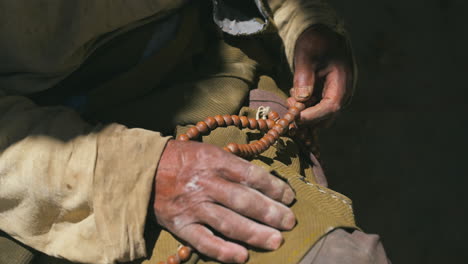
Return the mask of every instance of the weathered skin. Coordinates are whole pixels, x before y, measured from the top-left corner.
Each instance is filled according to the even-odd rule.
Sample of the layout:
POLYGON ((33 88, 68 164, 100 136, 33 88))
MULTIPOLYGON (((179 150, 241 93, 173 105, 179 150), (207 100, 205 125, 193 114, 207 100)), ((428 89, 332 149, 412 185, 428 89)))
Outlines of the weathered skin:
POLYGON ((154 209, 158 223, 180 238, 186 241, 198 251, 222 262, 233 263, 242 263, 248 259, 248 252, 244 247, 235 243, 226 241, 212 233, 206 226, 209 226, 229 238, 246 243, 250 245, 269 250, 277 249, 282 243, 282 234, 277 230, 291 230, 296 223, 294 213, 286 206, 294 201, 294 193, 288 184, 270 174, 265 170, 212 145, 194 142, 170 141, 163 154, 156 175, 154 209))

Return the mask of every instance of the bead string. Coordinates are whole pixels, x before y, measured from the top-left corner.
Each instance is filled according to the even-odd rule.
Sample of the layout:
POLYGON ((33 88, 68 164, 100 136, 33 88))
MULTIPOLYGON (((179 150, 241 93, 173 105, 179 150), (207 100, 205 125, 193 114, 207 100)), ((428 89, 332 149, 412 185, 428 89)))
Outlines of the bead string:
MULTIPOLYGON (((247 118, 246 116, 230 115, 217 115, 213 117, 209 117, 204 120, 199 122, 194 126, 188 129, 186 133, 178 136, 176 140, 183 141, 187 141, 197 139, 202 135, 207 135, 213 130, 219 127, 235 126, 241 128, 257 129, 266 134, 258 141, 248 144, 229 143, 223 150, 244 158, 250 158, 258 155, 264 152, 278 140, 280 136, 289 133, 290 136, 294 136, 296 129, 295 120, 299 118, 301 111, 305 109, 305 104, 297 102, 293 106, 289 108, 287 112, 282 119, 277 112, 271 111, 268 115, 268 120, 261 119, 247 118)), ((180 246, 176 254, 169 256, 166 262, 161 261, 157 264, 179 264, 186 261, 191 257, 192 250, 189 246, 180 246)))
POLYGON ((247 118, 246 116, 228 115, 217 115, 213 117, 209 117, 204 120, 199 122, 194 126, 188 129, 186 133, 178 136, 177 140, 185 141, 197 139, 202 135, 206 135, 218 127, 236 126, 240 128, 258 129, 266 134, 259 140, 249 144, 244 144, 230 143, 223 149, 240 157, 249 158, 260 154, 265 151, 278 140, 280 136, 288 132, 292 137, 296 129, 296 126, 294 122, 299 116, 301 111, 305 108, 305 105, 301 103, 295 103, 295 105, 289 108, 287 112, 282 119, 277 112, 271 111, 268 115, 268 120, 261 119, 247 118))

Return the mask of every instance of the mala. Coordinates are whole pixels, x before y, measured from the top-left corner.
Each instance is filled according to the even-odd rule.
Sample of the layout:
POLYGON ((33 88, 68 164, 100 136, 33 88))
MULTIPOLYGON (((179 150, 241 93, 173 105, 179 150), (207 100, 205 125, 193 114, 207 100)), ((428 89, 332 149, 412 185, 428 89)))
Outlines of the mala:
MULTIPOLYGON (((272 111, 268 113, 268 119, 261 119, 247 118, 246 116, 228 115, 217 115, 213 117, 209 117, 204 120, 199 122, 194 126, 188 129, 186 133, 178 136, 176 140, 183 141, 187 141, 199 138, 202 135, 206 135, 218 127, 235 126, 241 128, 257 129, 267 133, 259 140, 249 144, 245 144, 229 143, 224 150, 243 158, 250 158, 260 154, 265 151, 277 141, 281 135, 288 133, 293 136, 296 129, 295 120, 299 118, 301 111, 305 109, 305 104, 297 102, 293 106, 289 108, 287 113, 281 119, 277 112, 272 111)), ((169 256, 166 262, 161 261, 157 264, 179 264, 185 262, 191 257, 192 250, 189 246, 180 246, 176 254, 169 256)))

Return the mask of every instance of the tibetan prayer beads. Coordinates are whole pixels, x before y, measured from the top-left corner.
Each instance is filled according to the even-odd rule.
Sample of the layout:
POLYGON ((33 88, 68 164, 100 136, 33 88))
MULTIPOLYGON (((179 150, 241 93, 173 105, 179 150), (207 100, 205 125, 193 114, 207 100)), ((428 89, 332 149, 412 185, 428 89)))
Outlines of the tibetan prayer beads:
POLYGON ((169 256, 166 262, 162 261, 158 262, 158 264, 179 264, 189 260, 192 252, 191 248, 190 248, 186 246, 180 246, 178 250, 176 255, 169 256))
POLYGON ((218 127, 236 126, 240 128, 258 129, 259 130, 266 133, 259 141, 248 144, 242 144, 230 143, 223 149, 240 157, 247 158, 252 157, 260 154, 265 151, 278 140, 280 136, 288 132, 295 133, 295 126, 294 121, 299 117, 300 113, 305 107, 303 103, 297 103, 290 108, 282 119, 277 112, 271 111, 268 115, 268 120, 249 118, 245 116, 229 115, 217 115, 213 117, 209 117, 204 120, 199 122, 194 126, 188 129, 188 131, 184 134, 179 135, 178 139, 176 140, 185 141, 196 139, 201 135, 207 135, 212 130, 218 127))

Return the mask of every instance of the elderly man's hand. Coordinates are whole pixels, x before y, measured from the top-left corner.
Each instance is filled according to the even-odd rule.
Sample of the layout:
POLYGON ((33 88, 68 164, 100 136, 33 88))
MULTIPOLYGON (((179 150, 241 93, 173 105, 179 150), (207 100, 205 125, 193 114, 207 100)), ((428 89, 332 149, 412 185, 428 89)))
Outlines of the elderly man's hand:
POLYGON ((336 33, 324 26, 315 26, 308 29, 301 34, 296 43, 294 62, 295 69, 294 78, 294 87, 291 91, 291 96, 288 100, 289 105, 293 105, 296 101, 305 103, 308 108, 301 112, 300 122, 304 124, 309 124, 317 122, 332 116, 339 111, 342 105, 351 94, 352 82, 352 74, 351 59, 344 39, 336 33))
POLYGON ((292 211, 286 206, 294 201, 294 194, 289 185, 261 168, 209 144, 189 142, 170 141, 163 154, 155 178, 155 196, 154 209, 158 223, 202 253, 219 261, 230 263, 242 263, 248 259, 248 250, 237 243, 226 241, 212 232, 211 228, 233 241, 239 241, 255 247, 271 250, 277 249, 282 244, 282 234, 277 230, 291 230, 295 224, 295 217, 292 211))

